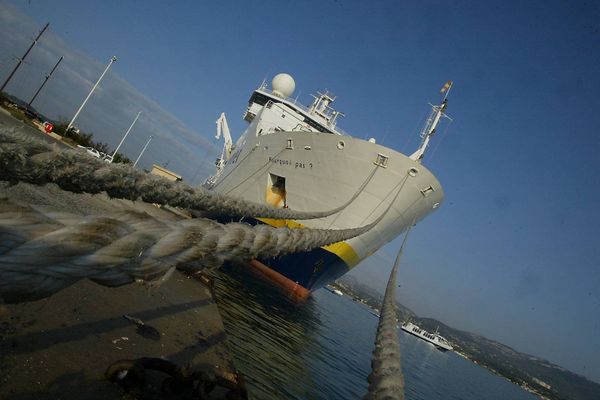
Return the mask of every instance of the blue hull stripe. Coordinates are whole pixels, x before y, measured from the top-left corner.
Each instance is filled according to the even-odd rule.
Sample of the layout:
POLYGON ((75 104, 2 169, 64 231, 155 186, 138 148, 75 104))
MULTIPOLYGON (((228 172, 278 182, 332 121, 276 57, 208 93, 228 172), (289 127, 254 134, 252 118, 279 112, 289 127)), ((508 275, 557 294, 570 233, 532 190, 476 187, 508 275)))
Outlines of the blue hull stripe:
MULTIPOLYGON (((341 258, 334 254, 321 248, 317 248, 307 252, 296 253, 269 259, 259 259, 263 264, 309 290, 314 290, 333 282, 351 269, 341 258)), ((252 225, 264 224, 253 218, 244 218, 242 222, 252 225)), ((218 217, 217 221, 221 223, 239 222, 229 217, 218 217)))

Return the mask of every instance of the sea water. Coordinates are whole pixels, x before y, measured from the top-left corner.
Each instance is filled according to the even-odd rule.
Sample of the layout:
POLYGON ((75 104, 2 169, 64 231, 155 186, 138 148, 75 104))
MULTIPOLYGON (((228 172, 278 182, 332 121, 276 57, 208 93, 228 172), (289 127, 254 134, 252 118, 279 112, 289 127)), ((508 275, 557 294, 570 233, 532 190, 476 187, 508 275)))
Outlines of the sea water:
MULTIPOLYGON (((245 377, 251 398, 263 400, 272 399, 361 399, 368 390, 367 379, 378 319, 363 306, 344 296, 339 296, 323 289, 316 291, 306 303, 299 305, 289 301, 275 288, 238 267, 228 266, 219 276, 216 287, 217 301, 228 336, 228 342, 237 366, 245 377)), ((405 397, 409 400, 459 399, 464 400, 507 400, 532 400, 536 397, 504 379, 451 352, 441 352, 429 344, 398 329, 402 365, 405 382, 405 397)))

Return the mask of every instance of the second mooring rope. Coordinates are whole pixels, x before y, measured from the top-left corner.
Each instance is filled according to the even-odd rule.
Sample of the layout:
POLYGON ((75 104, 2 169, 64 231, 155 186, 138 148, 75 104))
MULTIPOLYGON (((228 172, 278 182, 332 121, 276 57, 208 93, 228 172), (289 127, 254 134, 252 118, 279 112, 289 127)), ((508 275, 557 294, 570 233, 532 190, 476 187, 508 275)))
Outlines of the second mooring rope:
POLYGON ((80 152, 68 149, 62 149, 9 130, 0 131, 0 180, 38 184, 54 183, 63 189, 71 192, 96 194, 105 191, 110 197, 126 199, 134 201, 140 199, 146 202, 162 204, 235 217, 251 216, 256 217, 299 220, 321 218, 337 213, 346 207, 355 200, 375 173, 375 169, 355 194, 343 204, 333 209, 324 211, 295 211, 291 209, 280 209, 209 191, 202 188, 194 188, 182 182, 173 182, 158 176, 138 171, 126 164, 109 164, 80 152))
POLYGON ((407 230, 391 271, 383 301, 377 331, 371 365, 372 371, 368 378, 369 386, 365 400, 404 400, 404 380, 401 367, 400 350, 397 328, 397 317, 395 299, 396 278, 398 266, 410 231, 414 223, 407 230))

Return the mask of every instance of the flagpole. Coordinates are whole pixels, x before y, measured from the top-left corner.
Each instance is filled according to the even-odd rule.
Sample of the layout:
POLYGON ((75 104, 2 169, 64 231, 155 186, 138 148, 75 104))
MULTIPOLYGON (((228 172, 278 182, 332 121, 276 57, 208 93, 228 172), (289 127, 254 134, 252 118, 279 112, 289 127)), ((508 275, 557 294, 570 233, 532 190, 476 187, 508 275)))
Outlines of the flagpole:
POLYGON ((445 95, 443 100, 445 101, 446 100, 453 85, 453 81, 448 81, 450 82, 449 85, 448 89, 445 91, 445 95))

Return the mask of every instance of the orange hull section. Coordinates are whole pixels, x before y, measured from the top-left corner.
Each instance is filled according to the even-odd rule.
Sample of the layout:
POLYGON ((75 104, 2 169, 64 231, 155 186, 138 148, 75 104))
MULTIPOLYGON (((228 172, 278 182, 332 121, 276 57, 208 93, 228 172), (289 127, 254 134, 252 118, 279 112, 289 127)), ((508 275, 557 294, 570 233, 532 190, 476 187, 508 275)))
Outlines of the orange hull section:
POLYGON ((250 260, 247 265, 253 270, 274 283, 283 290, 285 295, 289 296, 293 300, 299 302, 305 302, 310 295, 310 291, 297 283, 268 267, 258 260, 250 260))

